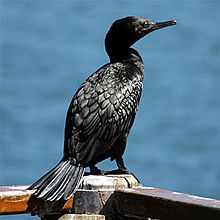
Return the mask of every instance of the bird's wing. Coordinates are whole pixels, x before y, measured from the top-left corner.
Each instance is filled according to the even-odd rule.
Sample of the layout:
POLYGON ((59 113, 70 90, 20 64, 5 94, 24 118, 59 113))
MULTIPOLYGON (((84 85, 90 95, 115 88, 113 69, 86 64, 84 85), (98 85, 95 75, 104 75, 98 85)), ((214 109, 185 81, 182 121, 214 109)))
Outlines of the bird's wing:
POLYGON ((101 155, 113 145, 119 136, 125 133, 128 133, 132 125, 134 119, 138 104, 142 87, 142 81, 140 80, 141 76, 136 76, 135 72, 140 70, 135 69, 123 71, 121 66, 110 64, 101 68, 88 78, 80 87, 73 98, 68 111, 67 115, 65 133, 65 142, 64 153, 68 156, 75 159, 77 163, 88 164, 96 157, 101 155), (121 74, 120 72, 131 72, 130 77, 121 74))

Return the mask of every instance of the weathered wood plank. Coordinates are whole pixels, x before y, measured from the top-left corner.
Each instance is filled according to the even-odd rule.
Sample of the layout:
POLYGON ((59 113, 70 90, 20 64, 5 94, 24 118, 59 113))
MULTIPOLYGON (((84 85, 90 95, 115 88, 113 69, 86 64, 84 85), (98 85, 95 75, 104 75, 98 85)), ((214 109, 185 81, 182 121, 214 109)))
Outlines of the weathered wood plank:
POLYGON ((150 187, 139 187, 141 188, 136 188, 124 190, 119 190, 115 191, 114 198, 114 207, 117 211, 119 213, 129 217, 136 217, 141 218, 146 217, 160 219, 170 219, 168 220, 177 219, 181 220, 196 219, 203 220, 207 219, 214 220, 220 219, 220 201, 208 198, 205 198, 186 194, 162 190, 150 187))
POLYGON ((105 216, 103 215, 94 215, 78 214, 66 214, 64 215, 60 218, 57 220, 105 220, 105 216))
MULTIPOLYGON (((23 214, 31 212, 29 211, 28 210, 28 201, 30 198, 33 192, 34 191, 27 190, 25 189, 29 187, 27 186, 1 186, 0 189, 0 215, 19 214, 23 214)), ((72 208, 73 198, 72 196, 65 204, 61 209, 60 211, 70 210, 72 208)))

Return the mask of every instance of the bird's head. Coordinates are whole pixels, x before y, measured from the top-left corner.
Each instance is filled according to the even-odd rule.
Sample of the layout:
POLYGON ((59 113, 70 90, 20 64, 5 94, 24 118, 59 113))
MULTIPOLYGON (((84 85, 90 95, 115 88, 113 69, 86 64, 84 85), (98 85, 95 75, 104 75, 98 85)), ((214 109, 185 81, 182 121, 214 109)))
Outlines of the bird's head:
POLYGON ((106 50, 109 55, 113 52, 120 52, 120 50, 125 50, 127 49, 140 39, 145 36, 149 33, 158 29, 177 24, 175 20, 173 20, 162 22, 154 22, 144 18, 135 16, 130 16, 115 21, 112 25, 106 36, 105 41, 106 50))

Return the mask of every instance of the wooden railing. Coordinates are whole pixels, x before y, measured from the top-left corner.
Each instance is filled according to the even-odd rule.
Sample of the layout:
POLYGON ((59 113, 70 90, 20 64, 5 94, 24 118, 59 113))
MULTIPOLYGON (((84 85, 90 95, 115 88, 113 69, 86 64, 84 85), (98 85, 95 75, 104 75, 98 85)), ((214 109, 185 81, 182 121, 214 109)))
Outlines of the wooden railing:
POLYGON ((220 201, 208 198, 201 197, 180 193, 163 190, 158 189, 150 187, 139 187, 141 188, 130 189, 115 191, 114 196, 114 204, 118 212, 125 215, 129 216, 138 217, 142 217, 146 216, 151 218, 162 219, 176 219, 181 220, 196 219, 200 220, 204 219, 211 220, 216 219, 220 220, 220 201))
MULTIPOLYGON (((62 213, 66 213, 70 210, 77 214, 69 214, 62 216, 62 219, 79 219, 75 217, 81 215, 81 219, 132 219, 145 219, 149 218, 158 219, 177 219, 184 220, 188 219, 209 220, 220 220, 220 201, 214 199, 206 198, 180 193, 167 191, 149 187, 140 187, 137 182, 132 176, 126 175, 119 176, 88 176, 83 179, 82 188, 75 193, 75 198, 71 197, 68 201, 60 206, 56 206, 48 209, 48 204, 44 203, 41 209, 41 213, 35 212, 45 219, 47 215, 55 215, 60 214, 59 216, 52 219, 58 219, 62 213), (82 213, 86 214, 88 215, 82 215, 82 213)), ((30 203, 30 198, 33 192, 25 189, 29 186, 2 186, 0 189, 0 215, 24 214, 33 212, 29 209, 30 203)))

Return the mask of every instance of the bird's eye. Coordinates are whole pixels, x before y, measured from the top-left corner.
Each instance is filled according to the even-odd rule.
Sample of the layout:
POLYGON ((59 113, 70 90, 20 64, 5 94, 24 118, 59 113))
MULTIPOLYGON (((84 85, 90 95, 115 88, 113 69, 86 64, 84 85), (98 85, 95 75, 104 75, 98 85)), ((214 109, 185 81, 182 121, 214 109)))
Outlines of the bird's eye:
POLYGON ((143 25, 143 27, 147 28, 149 26, 147 22, 144 22, 143 25))

